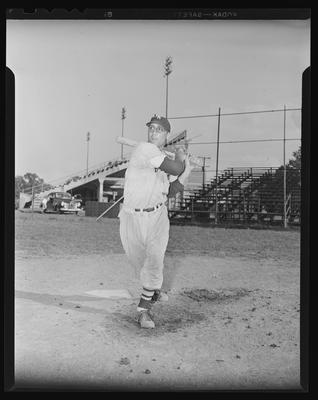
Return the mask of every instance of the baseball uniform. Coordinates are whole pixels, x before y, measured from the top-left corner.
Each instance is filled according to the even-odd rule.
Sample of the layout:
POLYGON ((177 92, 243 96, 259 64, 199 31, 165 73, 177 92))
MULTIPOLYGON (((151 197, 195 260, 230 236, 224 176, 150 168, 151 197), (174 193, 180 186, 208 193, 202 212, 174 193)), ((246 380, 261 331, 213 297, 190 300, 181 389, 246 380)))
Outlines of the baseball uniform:
POLYGON ((154 144, 146 142, 142 142, 137 145, 132 154, 125 174, 124 195, 124 202, 119 214, 120 222, 120 235, 123 247, 130 263, 140 275, 141 282, 144 289, 149 290, 150 296, 155 289, 160 289, 163 281, 164 256, 167 247, 169 236, 169 224, 168 212, 166 204, 168 196, 172 196, 183 189, 183 185, 177 180, 171 183, 168 178, 167 173, 159 169, 167 156, 154 144))

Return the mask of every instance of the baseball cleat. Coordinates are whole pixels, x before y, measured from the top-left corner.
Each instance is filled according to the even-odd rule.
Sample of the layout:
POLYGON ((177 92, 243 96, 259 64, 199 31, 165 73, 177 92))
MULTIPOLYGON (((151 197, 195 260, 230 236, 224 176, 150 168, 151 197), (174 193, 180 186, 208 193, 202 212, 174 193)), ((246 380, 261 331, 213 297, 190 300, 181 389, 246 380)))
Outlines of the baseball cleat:
POLYGON ((169 299, 168 295, 164 292, 161 291, 157 289, 156 291, 155 289, 154 295, 152 297, 151 301, 152 303, 156 303, 158 301, 168 301, 169 299))
POLYGON ((155 325, 153 320, 152 319, 148 310, 144 310, 146 311, 141 311, 138 318, 138 323, 139 323, 141 328, 147 328, 147 329, 151 328, 155 328, 155 325))

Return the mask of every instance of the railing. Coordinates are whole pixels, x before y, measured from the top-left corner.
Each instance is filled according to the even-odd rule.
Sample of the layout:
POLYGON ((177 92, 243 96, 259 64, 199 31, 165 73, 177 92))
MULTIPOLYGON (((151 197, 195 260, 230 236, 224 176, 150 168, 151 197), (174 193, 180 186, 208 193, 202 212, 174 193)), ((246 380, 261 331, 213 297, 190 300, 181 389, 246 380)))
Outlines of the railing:
POLYGON ((82 170, 66 177, 60 178, 50 182, 43 184, 36 185, 27 189, 21 192, 27 194, 32 195, 32 193, 37 194, 50 191, 57 189, 61 189, 61 191, 64 186, 68 186, 72 183, 77 184, 84 183, 90 177, 109 170, 113 168, 121 165, 128 162, 128 158, 120 159, 117 158, 109 161, 94 165, 89 169, 86 175, 87 170, 82 170), (49 184, 52 187, 48 187, 49 184), (74 179, 78 177, 78 179, 74 179))

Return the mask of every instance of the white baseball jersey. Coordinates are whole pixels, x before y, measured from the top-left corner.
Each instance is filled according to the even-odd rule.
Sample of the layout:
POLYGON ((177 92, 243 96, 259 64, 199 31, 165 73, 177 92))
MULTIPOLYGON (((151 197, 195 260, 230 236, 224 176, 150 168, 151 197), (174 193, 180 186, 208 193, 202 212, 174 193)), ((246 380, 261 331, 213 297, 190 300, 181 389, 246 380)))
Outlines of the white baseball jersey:
POLYGON ((123 207, 127 209, 136 209, 153 207, 160 203, 164 203, 167 199, 169 188, 169 181, 166 173, 158 169, 162 163, 166 155, 154 144, 146 142, 142 142, 137 145, 132 154, 130 160, 125 176, 124 195, 124 200, 123 207))

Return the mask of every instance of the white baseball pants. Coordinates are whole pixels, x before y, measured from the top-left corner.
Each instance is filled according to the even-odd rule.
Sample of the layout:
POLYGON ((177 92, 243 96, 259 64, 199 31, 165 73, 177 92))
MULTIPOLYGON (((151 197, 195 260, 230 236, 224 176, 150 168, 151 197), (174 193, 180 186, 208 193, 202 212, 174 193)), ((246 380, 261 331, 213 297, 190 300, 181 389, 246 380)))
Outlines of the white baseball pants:
POLYGON ((136 273, 139 273, 142 286, 151 289, 161 289, 163 278, 164 258, 169 238, 169 233, 170 223, 169 221, 167 207, 164 205, 152 212, 142 212, 126 211, 123 207, 119 214, 120 222, 120 236, 123 247, 130 263, 134 268, 136 273))

